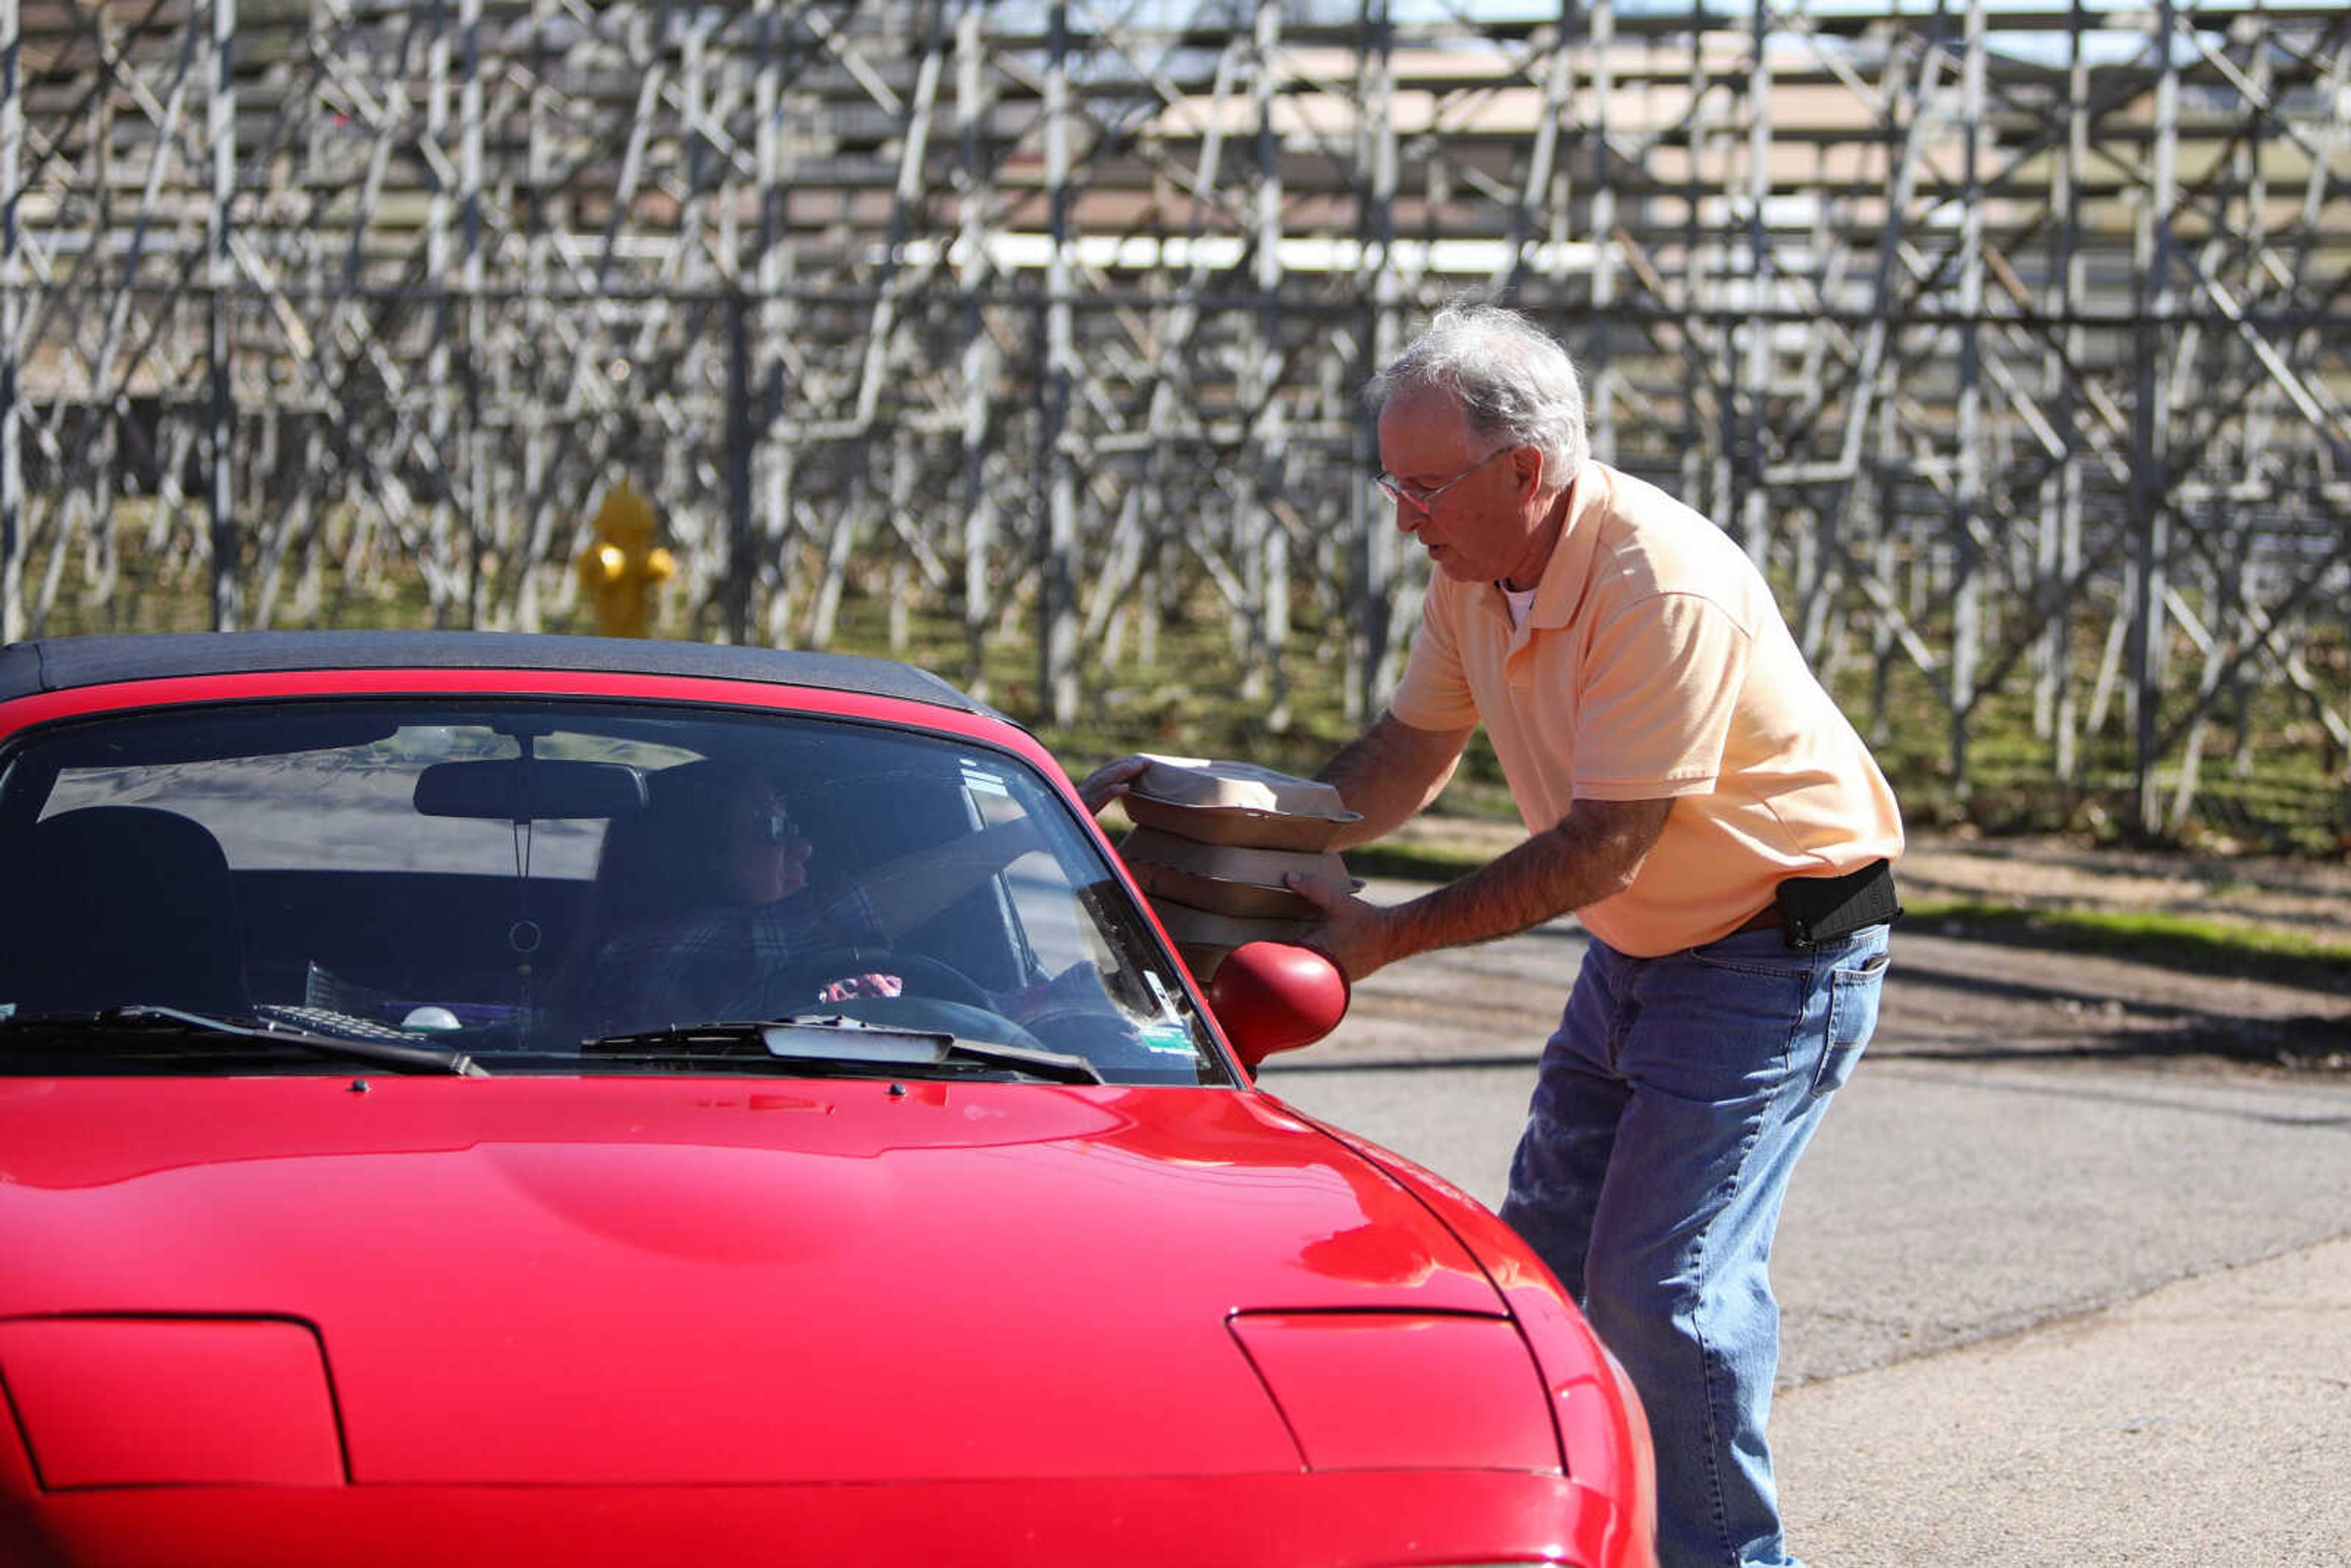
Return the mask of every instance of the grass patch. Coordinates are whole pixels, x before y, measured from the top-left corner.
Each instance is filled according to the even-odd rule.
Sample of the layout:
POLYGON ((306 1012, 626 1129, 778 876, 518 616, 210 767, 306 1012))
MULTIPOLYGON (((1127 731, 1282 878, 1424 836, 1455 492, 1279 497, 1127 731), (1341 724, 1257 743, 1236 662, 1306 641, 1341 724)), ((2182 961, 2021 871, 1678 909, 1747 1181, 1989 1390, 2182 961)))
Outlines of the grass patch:
POLYGON ((1343 852, 1349 870, 1356 875, 1413 881, 1435 883, 1448 882, 1477 869, 1491 857, 1467 847, 1384 841, 1349 849, 1343 852))
POLYGON ((2197 974, 2263 980, 2307 989, 2351 994, 2351 945, 2325 941, 2297 932, 2165 914, 2028 909, 1979 901, 1912 900, 1907 902, 1905 926, 1915 931, 1962 936, 1971 940, 2124 957, 2197 974))
MULTIPOLYGON (((2351 995, 2351 945, 2272 927, 2157 913, 2039 909, 1978 900, 1921 899, 1906 894, 1902 930, 2040 949, 2116 956, 2194 974, 2255 979, 2322 992, 2351 995)), ((1489 857, 1474 845, 1387 841, 1345 851, 1349 869, 1359 875, 1434 883, 1448 882, 1475 870, 1489 857)))

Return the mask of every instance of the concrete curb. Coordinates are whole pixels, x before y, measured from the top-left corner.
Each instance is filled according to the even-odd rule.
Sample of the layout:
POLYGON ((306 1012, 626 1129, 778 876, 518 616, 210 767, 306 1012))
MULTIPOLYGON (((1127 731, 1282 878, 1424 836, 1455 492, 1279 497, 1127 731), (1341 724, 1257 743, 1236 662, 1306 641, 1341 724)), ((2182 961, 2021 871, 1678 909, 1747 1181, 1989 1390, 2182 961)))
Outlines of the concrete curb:
POLYGON ((1911 1568, 1933 1562, 2072 1568, 2163 1562, 2335 1568, 2351 1558, 2351 1490, 2343 1475, 2351 1441, 2351 1237, 2167 1286, 2125 1304, 1987 1342, 1792 1389, 1781 1396, 1771 1428, 1792 1544, 1813 1568, 1911 1568))

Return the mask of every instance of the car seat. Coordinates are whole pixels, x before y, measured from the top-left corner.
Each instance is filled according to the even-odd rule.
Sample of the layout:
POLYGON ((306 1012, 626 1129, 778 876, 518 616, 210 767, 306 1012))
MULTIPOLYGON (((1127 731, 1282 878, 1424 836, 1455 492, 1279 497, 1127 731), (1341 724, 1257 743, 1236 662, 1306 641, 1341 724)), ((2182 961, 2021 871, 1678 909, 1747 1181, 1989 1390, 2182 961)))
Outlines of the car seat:
POLYGON ((95 807, 70 810, 34 824, 13 860, 5 948, 0 948, 0 998, 22 1013, 88 1010, 125 1004, 168 1006, 214 1015, 251 1014, 235 886, 222 847, 209 831, 185 816, 145 807, 95 807))

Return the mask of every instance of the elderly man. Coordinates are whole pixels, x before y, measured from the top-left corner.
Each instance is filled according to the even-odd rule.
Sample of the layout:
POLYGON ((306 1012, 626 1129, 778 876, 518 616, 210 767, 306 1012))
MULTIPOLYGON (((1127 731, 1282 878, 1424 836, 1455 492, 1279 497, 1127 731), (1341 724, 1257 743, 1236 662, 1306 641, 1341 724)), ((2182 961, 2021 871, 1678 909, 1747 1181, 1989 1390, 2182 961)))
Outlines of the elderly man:
MULTIPOLYGON (((1573 910, 1593 939, 1541 1063, 1503 1212, 1579 1300, 1642 1394, 1657 1443, 1660 1555, 1668 1566, 1788 1563, 1764 1433, 1778 1354, 1778 1317, 1766 1262, 1792 1167, 1874 1029, 1894 906, 1890 863, 1903 847, 1896 802, 1864 745, 1807 669, 1759 571, 1720 529, 1655 487, 1590 459, 1576 371, 1560 345, 1510 310, 1457 305, 1371 383, 1384 489, 1437 567, 1404 679, 1387 712, 1322 771, 1362 819, 1349 842, 1387 833, 1434 800, 1482 723, 1506 775, 1530 837, 1480 870, 1406 904, 1374 907, 1334 885, 1299 884, 1324 914, 1308 937, 1356 978, 1419 952, 1505 936, 1573 910)), ((1101 805, 1134 775, 1132 760, 1111 764, 1087 781, 1087 799, 1101 805)))

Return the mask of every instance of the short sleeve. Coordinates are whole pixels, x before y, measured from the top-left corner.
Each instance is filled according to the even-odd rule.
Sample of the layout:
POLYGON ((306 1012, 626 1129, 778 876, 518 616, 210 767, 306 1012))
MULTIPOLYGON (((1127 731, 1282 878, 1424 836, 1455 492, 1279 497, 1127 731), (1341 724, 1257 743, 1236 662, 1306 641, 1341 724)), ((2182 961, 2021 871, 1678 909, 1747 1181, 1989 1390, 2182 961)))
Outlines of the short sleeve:
POLYGON ((1398 721, 1417 729, 1447 733, 1478 724, 1479 715, 1459 651, 1453 617, 1458 612, 1458 597, 1444 591, 1441 581, 1432 581, 1423 601, 1420 622, 1399 687, 1390 702, 1390 711, 1398 721))
POLYGON ((1581 694, 1575 727, 1575 795, 1607 800, 1649 799, 1710 792, 1719 771, 1750 655, 1751 636, 1732 614, 1699 594, 1669 593, 1647 597, 1625 607, 1594 634, 1585 668, 1592 673, 1581 694))

